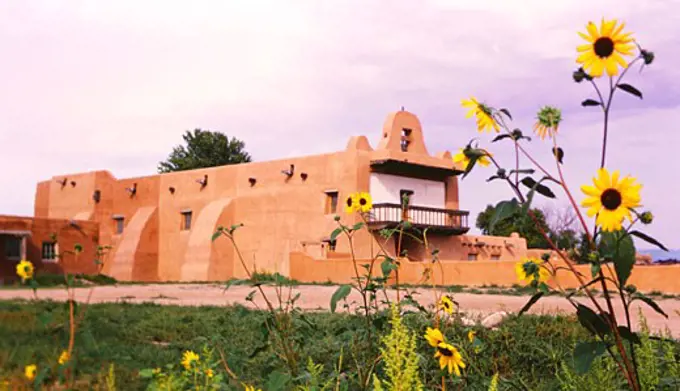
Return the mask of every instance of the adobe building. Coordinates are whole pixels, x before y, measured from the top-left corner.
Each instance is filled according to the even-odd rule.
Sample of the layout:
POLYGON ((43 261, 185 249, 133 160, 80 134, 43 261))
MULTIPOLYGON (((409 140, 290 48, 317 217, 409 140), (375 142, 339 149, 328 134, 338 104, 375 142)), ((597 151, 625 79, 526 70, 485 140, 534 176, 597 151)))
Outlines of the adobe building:
MULTIPOLYGON (((333 153, 278 160, 216 167, 119 180, 106 171, 56 176, 37 185, 34 218, 0 216, 0 256, 4 256, 0 277, 12 275, 17 261, 24 257, 35 263, 38 269, 54 270, 54 255, 58 252, 49 236, 56 232, 62 250, 80 242, 86 250, 75 259, 69 257, 63 266, 70 272, 93 273, 94 250, 98 244, 113 246, 101 271, 119 280, 170 281, 223 280, 245 277, 235 248, 224 238, 213 241, 212 236, 218 227, 242 223, 235 235, 239 250, 248 266, 259 271, 277 272, 299 280, 340 282, 351 272, 351 256, 347 240, 343 237, 329 244, 329 235, 337 227, 336 214, 345 225, 360 221, 360 216, 344 213, 344 199, 351 193, 364 190, 372 195, 374 206, 369 218, 370 231, 360 231, 353 240, 356 259, 370 259, 381 245, 394 256, 397 247, 394 238, 385 243, 378 231, 397 225, 404 215, 417 228, 429 227, 428 238, 431 248, 438 248, 440 260, 463 261, 516 261, 527 254, 525 239, 516 237, 467 236, 469 212, 460 208, 458 180, 463 168, 454 166, 449 152, 430 153, 426 147, 420 122, 415 115, 403 110, 387 116, 374 148, 365 136, 351 137, 344 150, 333 153), (409 194, 409 205, 403 211, 401 201, 403 194, 409 194)), ((409 255, 402 263, 420 264, 429 257, 422 246, 405 237, 400 245, 409 255)))

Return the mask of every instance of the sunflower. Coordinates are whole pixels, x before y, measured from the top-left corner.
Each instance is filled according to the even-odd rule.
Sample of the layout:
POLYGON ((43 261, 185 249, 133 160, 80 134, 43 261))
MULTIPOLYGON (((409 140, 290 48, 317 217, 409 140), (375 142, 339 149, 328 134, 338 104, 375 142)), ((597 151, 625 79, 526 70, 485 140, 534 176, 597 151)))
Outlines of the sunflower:
POLYGON ((518 280, 530 283, 535 281, 538 283, 542 283, 547 282, 550 277, 550 271, 543 265, 544 261, 537 258, 526 258, 515 264, 515 270, 518 280))
POLYGON ((620 178, 619 171, 615 171, 611 174, 604 168, 598 169, 598 176, 593 179, 594 186, 585 185, 580 188, 588 197, 582 201, 581 206, 588 208, 587 213, 589 217, 597 216, 596 221, 597 225, 604 231, 616 231, 621 229, 624 218, 627 218, 632 221, 630 209, 640 206, 641 199, 640 194, 641 184, 637 184, 635 178, 628 176, 620 178))
POLYGON ((542 140, 545 139, 546 135, 550 138, 557 133, 558 127, 561 120, 561 111, 555 107, 545 106, 539 110, 537 117, 537 121, 534 125, 533 128, 535 132, 542 140))
POLYGON ((461 105, 464 107, 470 109, 466 115, 466 119, 476 115, 477 128, 479 132, 490 131, 493 129, 497 132, 500 132, 500 128, 498 124, 494 119, 490 108, 483 104, 477 101, 474 97, 471 97, 467 100, 462 100, 461 105))
POLYGON ((369 193, 363 192, 361 192, 356 195, 357 206, 357 210, 361 212, 365 213, 369 212, 372 208, 372 199, 369 193))
POLYGON ((263 391, 260 389, 255 389, 255 387, 251 385, 247 385, 243 383, 242 384, 244 387, 244 391, 263 391))
POLYGON ((618 74, 618 64, 623 68, 627 67, 626 60, 621 56, 625 55, 628 56, 632 55, 634 46, 632 37, 630 38, 631 33, 621 33, 624 27, 624 23, 618 24, 617 20, 606 21, 602 19, 599 31, 595 23, 589 22, 587 26, 587 34, 579 32, 579 35, 588 42, 587 44, 579 45, 576 50, 581 53, 577 59, 577 63, 583 64, 583 68, 589 72, 591 76, 596 77, 602 76, 605 69, 609 76, 614 76, 618 74))
POLYGON ((455 302, 448 296, 442 296, 439 302, 438 307, 438 308, 443 310, 448 314, 452 314, 455 308, 455 302))
POLYGON ((211 368, 205 370, 205 373, 208 378, 212 378, 214 376, 214 372, 211 368))
MULTIPOLYGON (((453 162, 463 165, 463 169, 467 169, 467 167, 470 163, 470 159, 464 152, 464 148, 459 148, 459 152, 453 156, 453 162)), ((490 165, 490 161, 486 155, 477 158, 477 164, 482 165, 480 166, 486 167, 490 165)))
POLYGON ((21 277, 22 281, 23 282, 32 278, 33 278, 34 272, 34 268, 33 264, 29 261, 25 260, 22 260, 16 267, 16 272, 19 277, 21 277))
POLYGON ((194 352, 189 350, 188 350, 183 353, 183 358, 181 362, 182 366, 187 370, 191 369, 191 367, 194 362, 198 363, 200 356, 194 352))
POLYGON ((440 330, 437 328, 433 329, 429 327, 427 327, 426 331, 425 338, 432 347, 436 347, 442 342, 444 342, 444 337, 440 330))
POLYGON ((61 365, 65 365, 70 359, 70 355, 67 350, 63 350, 58 359, 58 364, 61 365))
POLYGON ((33 364, 25 366, 24 373, 25 377, 29 380, 33 380, 35 377, 37 373, 37 365, 33 364))
POLYGON ((460 353, 454 346, 444 342, 442 342, 437 346, 435 355, 434 356, 435 358, 439 358, 440 369, 448 368, 449 375, 450 374, 455 371, 456 376, 460 377, 461 375, 460 368, 465 368, 465 364, 460 353))
POLYGON ((470 343, 474 343, 475 338, 476 334, 477 333, 473 330, 469 330, 467 334, 468 339, 470 343))
POLYGON ((346 198, 345 205, 345 209, 346 213, 350 214, 354 213, 357 209, 358 204, 357 195, 355 194, 351 194, 346 198))

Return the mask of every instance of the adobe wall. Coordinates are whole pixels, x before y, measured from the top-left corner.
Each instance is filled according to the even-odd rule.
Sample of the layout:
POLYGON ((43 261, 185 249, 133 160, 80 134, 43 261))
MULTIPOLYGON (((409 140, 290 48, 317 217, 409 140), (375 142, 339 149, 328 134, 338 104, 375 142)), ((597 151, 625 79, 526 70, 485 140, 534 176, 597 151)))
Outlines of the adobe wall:
MULTIPOLYGON (((399 272, 400 284, 425 284, 479 286, 495 285, 505 287, 510 287, 519 283, 515 271, 516 261, 464 261, 444 260, 437 264, 402 261, 399 272)), ((291 278, 300 281, 324 283, 330 281, 341 284, 350 283, 356 275, 350 259, 314 259, 301 252, 291 253, 291 278)), ((627 284, 633 284, 641 291, 646 292, 657 291, 680 294, 680 286, 677 282, 680 271, 680 265, 636 265, 627 284)), ((579 285, 576 277, 567 270, 559 269, 556 278, 548 283, 554 287, 560 286, 565 289, 576 289, 579 285)), ((576 269, 585 276, 590 276, 590 265, 575 265, 576 269)), ((380 260, 373 266, 377 275, 381 275, 380 260)), ((561 260, 552 259, 557 267, 566 266, 561 260)), ((370 264, 370 259, 358 259, 357 264, 370 264)), ((609 270, 605 268, 605 274, 610 277, 609 270)), ((358 269, 363 273, 364 267, 358 269)))
MULTIPOLYGON (((30 231, 31 235, 27 237, 26 258, 34 264, 38 272, 62 273, 64 270, 69 273, 79 273, 94 274, 98 270, 95 262, 98 239, 98 226, 95 222, 85 221, 75 221, 73 226, 67 219, 56 219, 36 218, 0 215, 0 231, 5 230, 30 231), (51 235, 56 233, 59 245, 59 250, 63 255, 61 263, 47 261, 43 262, 42 257, 42 242, 52 242, 51 235), (76 244, 80 244, 84 250, 77 256, 72 254, 76 244)), ((19 261, 10 261, 4 258, 5 254, 4 248, 0 248, 0 279, 12 280, 16 278, 16 266, 19 261)), ((0 240, 0 247, 4 247, 4 240, 0 240)))

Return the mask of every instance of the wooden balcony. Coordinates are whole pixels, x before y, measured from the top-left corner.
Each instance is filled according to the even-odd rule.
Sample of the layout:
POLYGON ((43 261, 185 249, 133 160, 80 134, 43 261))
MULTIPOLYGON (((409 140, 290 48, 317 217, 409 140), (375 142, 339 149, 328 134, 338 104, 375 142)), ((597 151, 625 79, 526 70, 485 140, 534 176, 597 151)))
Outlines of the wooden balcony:
POLYGON ((382 203, 374 204, 368 219, 369 225, 372 229, 396 228, 403 219, 410 222, 412 227, 422 230, 429 228, 427 233, 436 233, 448 235, 461 235, 469 232, 468 221, 469 211, 454 210, 415 206, 409 206, 405 208, 400 204, 382 203))

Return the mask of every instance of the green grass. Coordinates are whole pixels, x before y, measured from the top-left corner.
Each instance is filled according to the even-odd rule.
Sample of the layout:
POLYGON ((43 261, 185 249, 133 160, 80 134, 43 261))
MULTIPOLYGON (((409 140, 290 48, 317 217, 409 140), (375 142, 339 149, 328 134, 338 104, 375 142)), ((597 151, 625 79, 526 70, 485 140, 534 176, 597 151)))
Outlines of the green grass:
MULTIPOLYGON (((86 317, 77 335, 75 352, 79 377, 91 378, 107 369, 109 363, 115 363, 117 382, 121 390, 143 389, 146 383, 138 377, 139 369, 161 367, 169 363, 178 363, 182 352, 187 349, 199 350, 204 343, 224 349, 229 367, 243 379, 261 385, 271 372, 285 370, 280 360, 269 350, 248 358, 262 340, 260 326, 265 318, 264 313, 240 307, 187 307, 121 303, 116 304, 94 304, 87 307, 86 317)), ((552 376, 562 359, 569 356, 575 342, 588 338, 572 317, 526 316, 519 318, 510 318, 496 331, 479 329, 477 335, 485 344, 484 350, 473 357, 468 356, 471 384, 483 385, 496 372, 500 373, 503 384, 525 384, 536 390, 547 390, 554 386, 552 376)), ((24 365, 35 362, 41 365, 53 361, 68 344, 68 331, 66 327, 66 303, 10 301, 0 304, 0 377, 20 373, 24 365), (41 323, 48 320, 46 327, 41 323)), ((308 313, 307 317, 314 326, 307 328, 301 341, 301 357, 309 357, 331 369, 337 361, 342 347, 347 370, 377 357, 377 346, 369 346, 360 340, 365 334, 365 318, 345 314, 308 313), (356 353, 357 364, 353 363, 352 350, 356 353)), ((419 336, 418 348, 428 368, 425 372, 426 382, 432 387, 437 383, 438 371, 429 346, 419 336)), ((422 315, 411 314, 405 317, 405 323, 420 335, 429 323, 422 315)), ((460 324, 447 332, 449 339, 462 346, 466 343, 466 331, 460 324)), ((384 327, 386 317, 380 316, 378 324, 384 327)))

